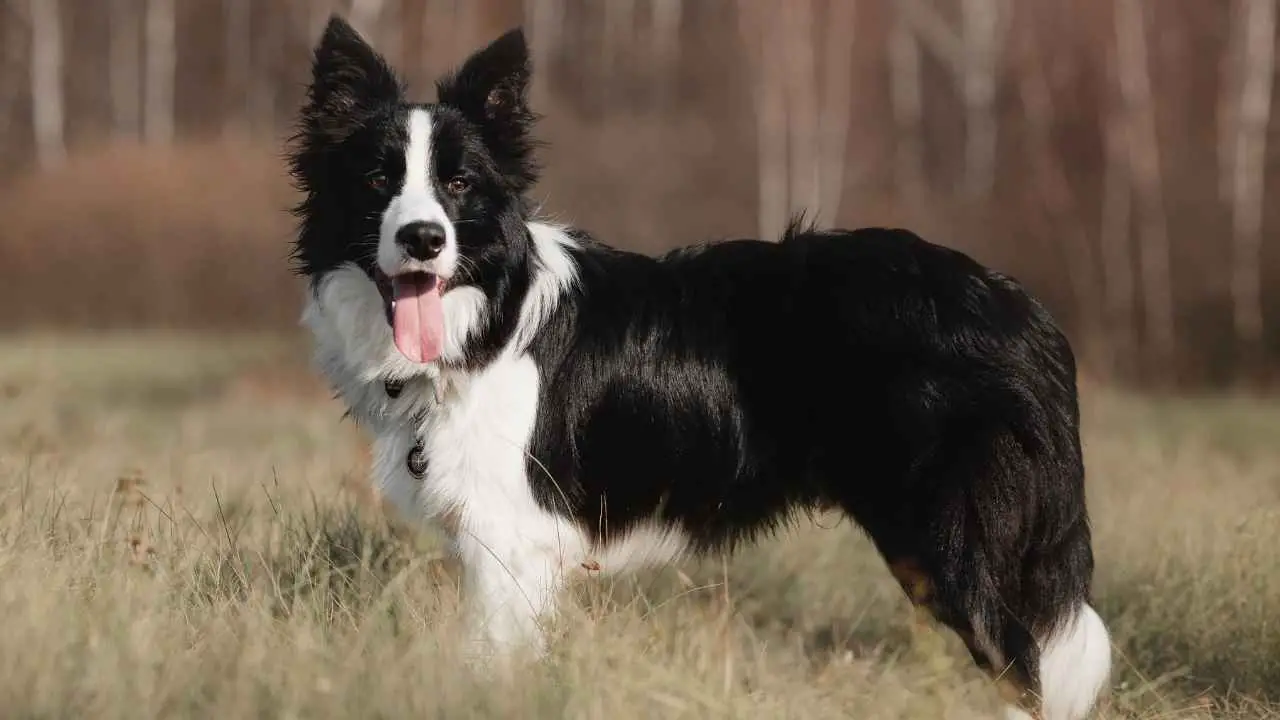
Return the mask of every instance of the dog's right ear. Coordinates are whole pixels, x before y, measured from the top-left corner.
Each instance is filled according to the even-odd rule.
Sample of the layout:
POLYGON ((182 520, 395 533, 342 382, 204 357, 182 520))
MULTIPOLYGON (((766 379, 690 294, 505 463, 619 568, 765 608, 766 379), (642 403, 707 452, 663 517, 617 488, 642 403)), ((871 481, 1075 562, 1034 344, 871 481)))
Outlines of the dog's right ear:
POLYGON ((386 106, 397 101, 403 95, 404 87, 384 58, 371 47, 347 21, 335 14, 330 17, 314 53, 312 68, 312 78, 303 112, 303 121, 309 131, 334 142, 343 140, 386 106))

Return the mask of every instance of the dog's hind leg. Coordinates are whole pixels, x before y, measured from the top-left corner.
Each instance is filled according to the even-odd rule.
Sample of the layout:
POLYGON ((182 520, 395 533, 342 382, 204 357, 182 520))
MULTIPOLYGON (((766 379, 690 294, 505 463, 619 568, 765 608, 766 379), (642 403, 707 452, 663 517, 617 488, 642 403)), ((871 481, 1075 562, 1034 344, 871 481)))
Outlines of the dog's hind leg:
POLYGON ((909 486, 911 495, 900 506, 907 509, 890 524, 867 528, 910 600, 960 635, 976 663, 993 676, 1010 704, 1009 718, 1033 715, 1044 720, 1080 720, 1088 715, 1105 687, 1110 673, 1110 643, 1106 628, 1089 603, 1092 569, 1090 535, 1078 477, 1052 477, 1052 472, 1072 472, 1031 455, 1010 435, 971 427, 938 445, 909 486))

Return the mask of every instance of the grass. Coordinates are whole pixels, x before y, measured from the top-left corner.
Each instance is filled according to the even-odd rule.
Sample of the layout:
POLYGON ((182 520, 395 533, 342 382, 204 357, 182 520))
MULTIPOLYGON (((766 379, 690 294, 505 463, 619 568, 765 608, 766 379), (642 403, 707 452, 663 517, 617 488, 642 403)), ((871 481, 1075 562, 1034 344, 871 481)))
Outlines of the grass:
MULTIPOLYGON (((576 588, 549 661, 488 685, 464 672, 455 654, 456 575, 435 534, 389 527, 367 501, 358 436, 322 387, 301 365, 306 347, 279 339, 108 336, 13 336, 0 343, 0 707, 11 717, 277 717, 856 718, 991 718, 997 696, 949 635, 918 629, 891 578, 857 530, 830 517, 736 555, 576 588)), ((1117 670, 1105 717, 1177 718, 1280 717, 1265 691, 1280 688, 1280 435, 1280 406, 1241 397, 1149 401, 1090 388, 1085 399, 1085 431, 1098 560, 1098 603, 1115 636, 1117 670)))

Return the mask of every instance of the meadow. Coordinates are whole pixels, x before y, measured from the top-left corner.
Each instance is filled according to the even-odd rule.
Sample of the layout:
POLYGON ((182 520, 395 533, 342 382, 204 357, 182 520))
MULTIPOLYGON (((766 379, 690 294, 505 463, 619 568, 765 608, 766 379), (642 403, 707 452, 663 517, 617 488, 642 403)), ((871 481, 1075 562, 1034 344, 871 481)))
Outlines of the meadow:
MULTIPOLYGON (((576 587, 547 662, 489 684, 467 674, 455 655, 456 572, 435 532, 394 526, 385 520, 365 484, 360 434, 306 365, 307 347, 299 336, 32 333, 0 339, 0 714, 17 718, 279 717, 800 718, 990 718, 998 697, 952 637, 916 622, 896 585, 857 529, 833 517, 820 517, 730 558, 687 562, 629 580, 602 580, 576 587)), ((1280 718, 1280 600, 1280 404, 1241 397, 1142 398, 1085 383, 1082 389, 1089 500, 1096 530, 1097 606, 1113 632, 1116 672, 1102 718, 1280 718)))

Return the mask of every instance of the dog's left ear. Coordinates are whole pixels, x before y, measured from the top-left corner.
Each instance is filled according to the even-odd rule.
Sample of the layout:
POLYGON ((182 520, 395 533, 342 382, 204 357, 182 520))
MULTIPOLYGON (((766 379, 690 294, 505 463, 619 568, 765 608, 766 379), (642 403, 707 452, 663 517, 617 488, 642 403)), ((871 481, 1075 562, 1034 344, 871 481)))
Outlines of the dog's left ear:
POLYGON ((439 81, 437 88, 439 102, 456 108, 480 129, 487 147, 517 191, 522 191, 536 179, 536 170, 533 154, 534 145, 530 134, 537 117, 529 108, 527 95, 531 70, 527 44, 522 28, 516 28, 506 33, 467 59, 456 73, 439 81))

